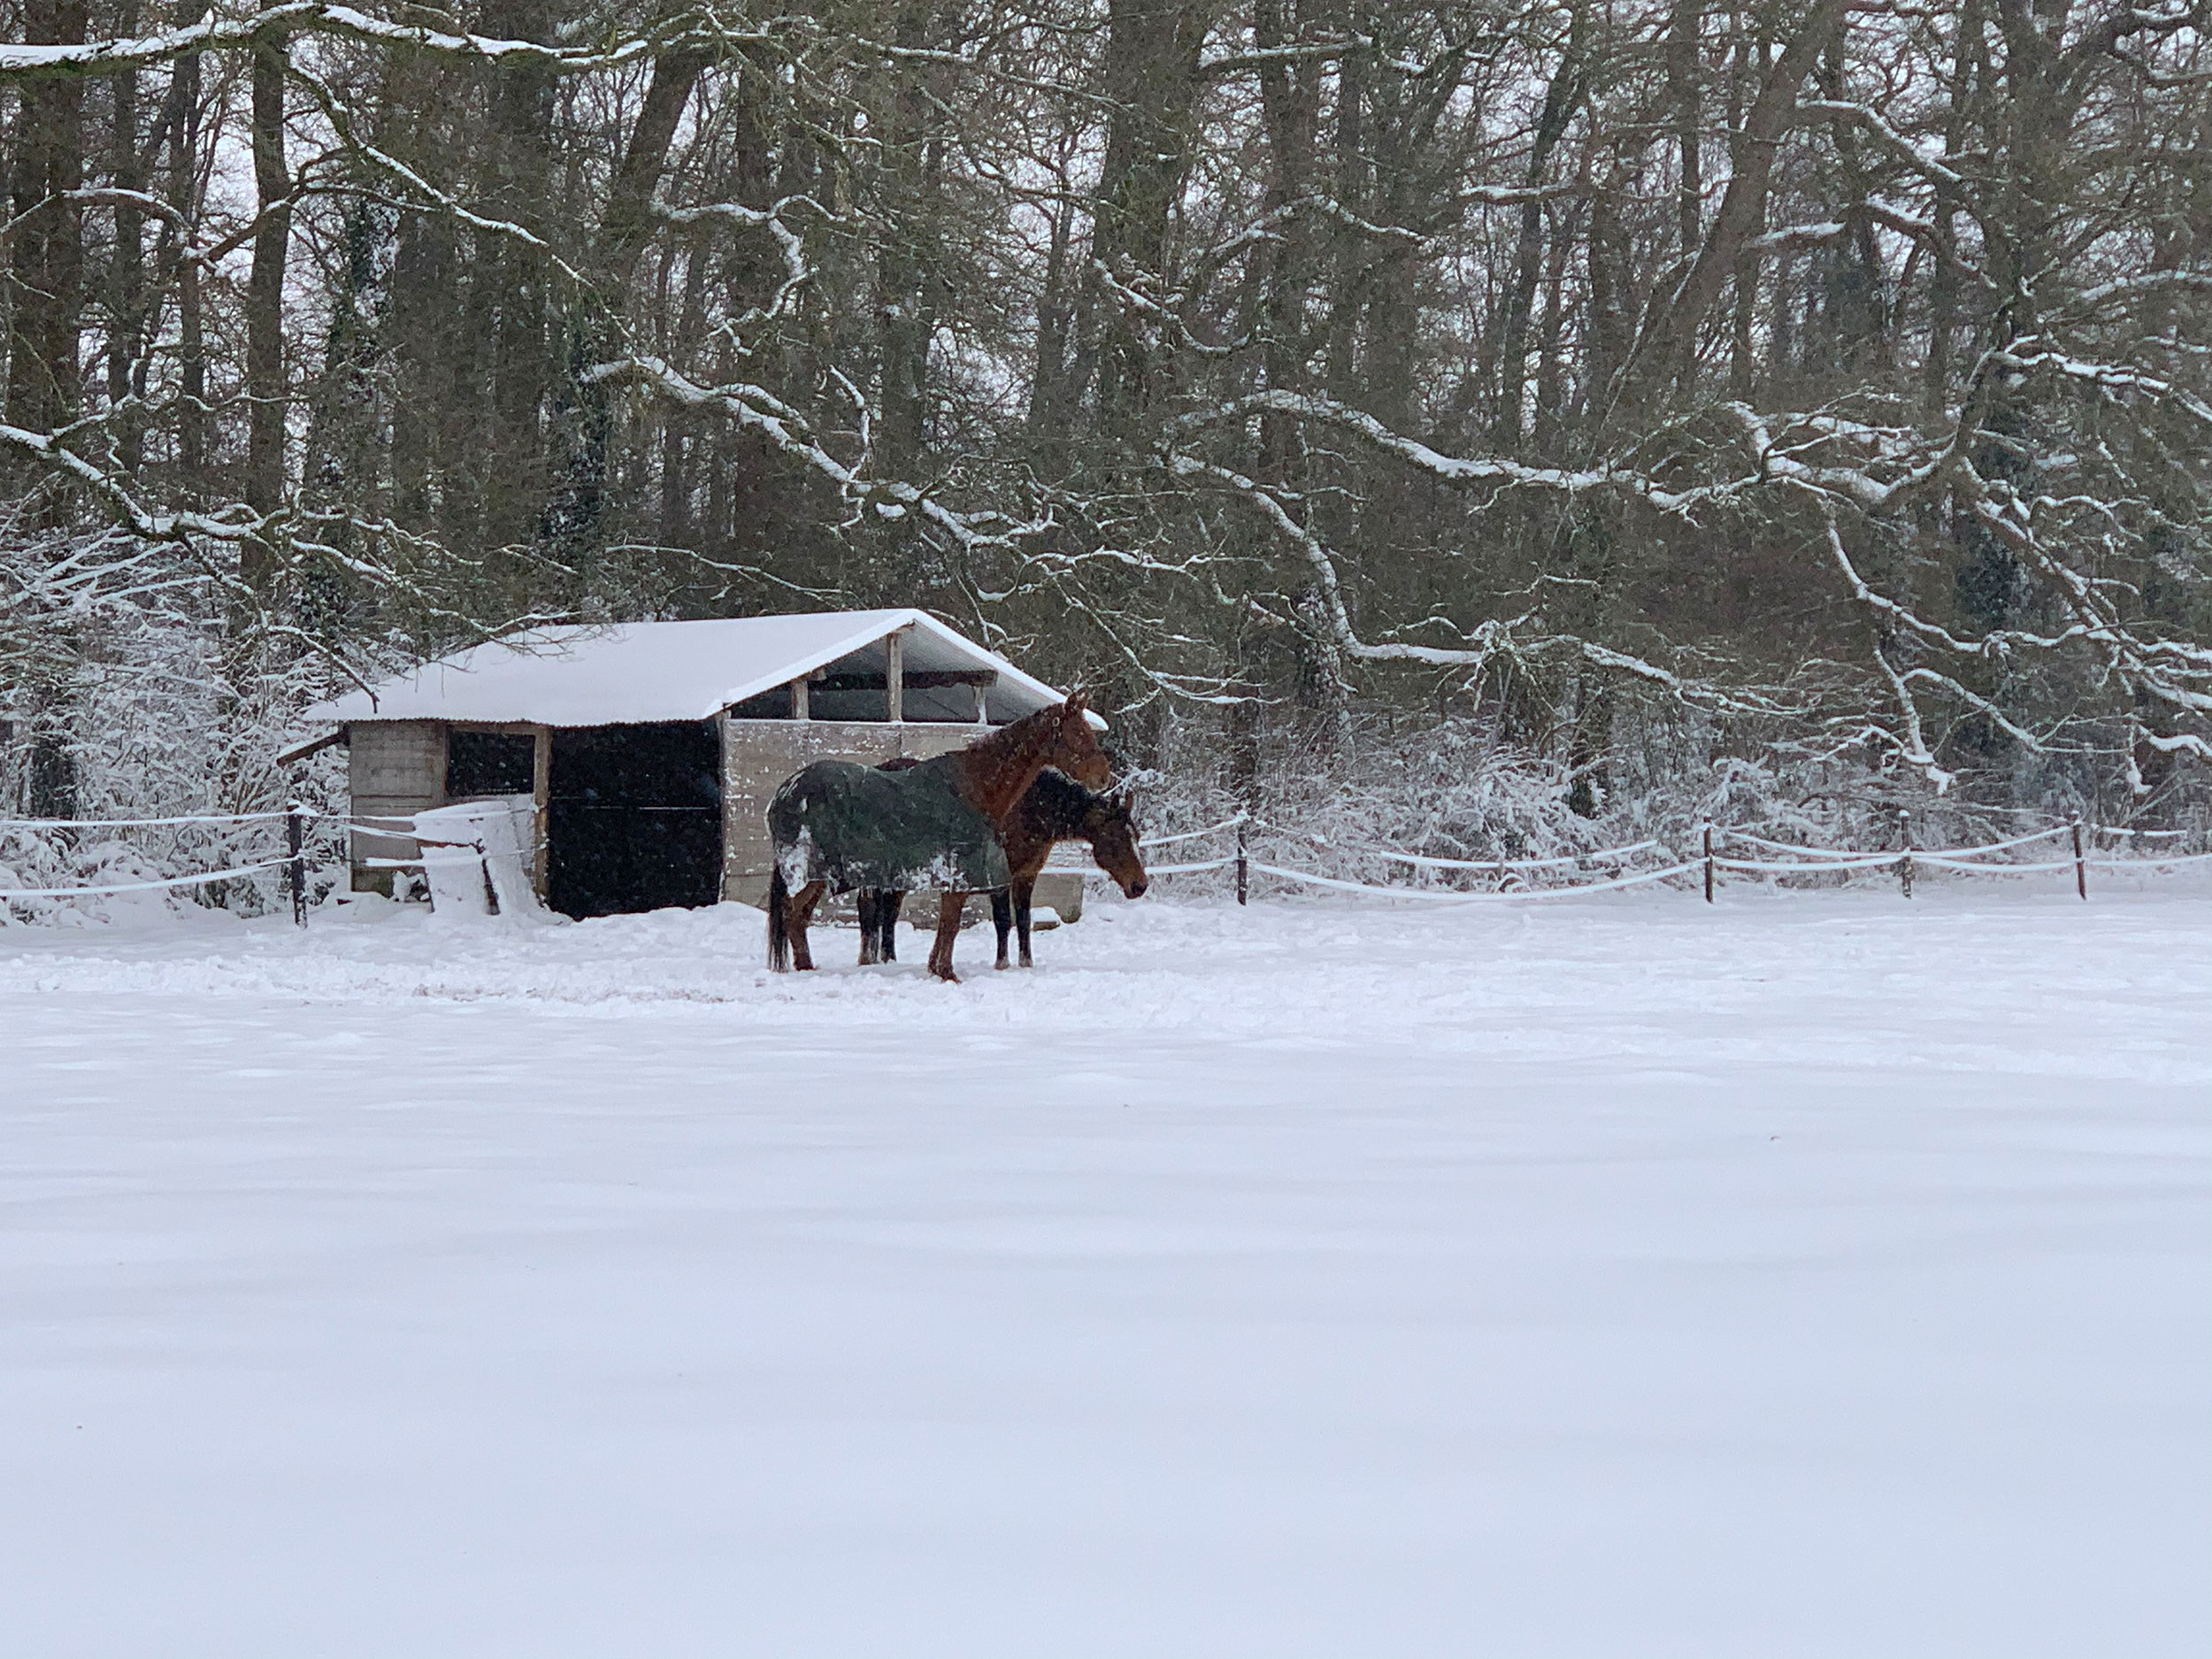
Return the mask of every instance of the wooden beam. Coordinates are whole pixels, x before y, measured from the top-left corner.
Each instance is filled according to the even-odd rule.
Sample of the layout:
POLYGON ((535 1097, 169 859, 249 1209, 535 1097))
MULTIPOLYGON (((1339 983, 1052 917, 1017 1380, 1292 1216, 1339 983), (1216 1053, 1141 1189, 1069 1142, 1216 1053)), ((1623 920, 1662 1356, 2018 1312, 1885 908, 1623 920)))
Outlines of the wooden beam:
POLYGON ((737 795, 733 787, 733 720, 726 708, 717 714, 718 767, 717 787, 720 810, 720 831, 718 841, 717 879, 716 887, 718 900, 727 901, 738 896, 732 890, 733 854, 738 843, 737 795))
POLYGON ((903 648, 904 628, 892 632, 886 639, 887 719, 893 724, 902 723, 903 717, 903 648))
MULTIPOLYGON (((902 685, 909 689, 929 689, 964 686, 984 687, 995 685, 998 678, 996 670, 933 670, 902 669, 902 685)), ((815 682, 826 689, 841 691, 888 689, 888 675, 856 672, 818 675, 815 682)))
POLYGON ((539 726, 532 733, 534 741, 533 780, 534 846, 532 867, 532 886, 541 903, 547 902, 549 856, 549 791, 551 742, 552 733, 549 727, 539 726))
POLYGON ((809 678, 802 676, 788 683, 791 695, 791 719, 803 721, 810 719, 809 678))
MULTIPOLYGON (((345 728, 342 728, 308 741, 280 753, 275 758, 279 765, 288 765, 306 758, 326 748, 345 742, 348 739, 345 728)), ((8 723, 0 721, 0 740, 7 735, 8 723)))

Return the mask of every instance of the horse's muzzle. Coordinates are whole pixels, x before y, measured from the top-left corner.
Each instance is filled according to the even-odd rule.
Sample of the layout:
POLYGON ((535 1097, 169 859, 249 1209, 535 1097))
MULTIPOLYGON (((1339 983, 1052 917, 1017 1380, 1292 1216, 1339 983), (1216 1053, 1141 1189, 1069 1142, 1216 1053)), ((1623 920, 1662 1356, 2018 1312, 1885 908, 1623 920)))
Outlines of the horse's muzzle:
POLYGON ((1148 882, 1141 879, 1125 885, 1124 889, 1126 896, 1131 899, 1140 898, 1148 891, 1148 882))

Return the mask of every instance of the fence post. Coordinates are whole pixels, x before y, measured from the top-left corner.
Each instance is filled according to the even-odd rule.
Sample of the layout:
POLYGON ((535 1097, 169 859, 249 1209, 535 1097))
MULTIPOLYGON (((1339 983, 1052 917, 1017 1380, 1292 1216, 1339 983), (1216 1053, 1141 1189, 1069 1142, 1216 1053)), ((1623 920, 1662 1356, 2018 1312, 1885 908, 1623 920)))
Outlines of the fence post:
POLYGON ((2086 900, 2085 865, 2083 826, 2078 816, 2070 825, 2073 856, 2076 868, 2078 894, 2082 900, 2086 900))
POLYGON ((1914 875, 1913 847, 1909 810, 1898 809, 1898 820, 1902 852, 1899 864, 1901 895, 1908 901, 1913 896, 1914 875))
POLYGON ((295 925, 303 927, 306 926, 307 907, 303 849, 305 810, 296 798, 288 804, 286 825, 288 853, 287 879, 295 925))
POLYGON ((1235 886, 1237 902, 1240 906, 1247 904, 1248 893, 1248 873, 1247 854, 1247 826, 1241 819, 1236 826, 1235 886))
POLYGON ((1702 828, 1703 876, 1703 888, 1704 899, 1709 904, 1715 902, 1716 871, 1714 863, 1713 833, 1712 826, 1709 824, 1702 828))

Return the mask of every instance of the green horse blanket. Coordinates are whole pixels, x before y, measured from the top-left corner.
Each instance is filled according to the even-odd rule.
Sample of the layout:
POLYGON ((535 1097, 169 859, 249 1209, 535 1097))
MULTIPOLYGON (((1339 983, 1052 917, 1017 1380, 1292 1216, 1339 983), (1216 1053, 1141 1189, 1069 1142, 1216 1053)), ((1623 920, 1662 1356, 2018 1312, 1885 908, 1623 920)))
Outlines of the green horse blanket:
POLYGON ((790 892, 821 879, 836 894, 860 888, 987 891, 1006 887, 1010 881, 1005 852, 995 824, 963 797, 958 787, 959 756, 951 754, 893 772, 835 759, 813 763, 782 784, 767 812, 776 865, 790 892))

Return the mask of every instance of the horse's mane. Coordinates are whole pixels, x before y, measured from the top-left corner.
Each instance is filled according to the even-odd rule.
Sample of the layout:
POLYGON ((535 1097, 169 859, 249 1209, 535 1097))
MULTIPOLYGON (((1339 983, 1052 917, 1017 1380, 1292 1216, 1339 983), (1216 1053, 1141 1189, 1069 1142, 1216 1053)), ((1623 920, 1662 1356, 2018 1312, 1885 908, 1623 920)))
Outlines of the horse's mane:
POLYGON ((1050 830, 1071 833, 1079 828, 1092 803, 1099 797, 1057 770, 1048 767, 1039 772, 1023 808, 1050 830))

